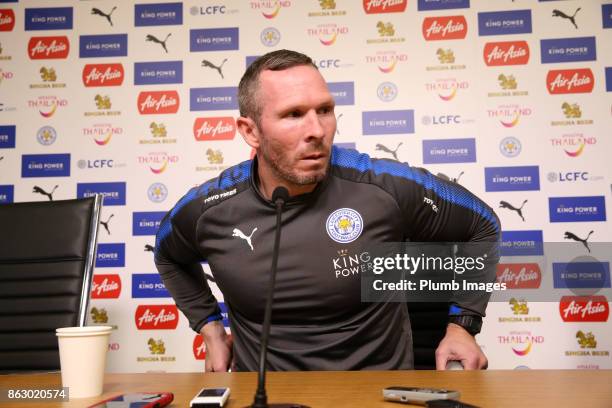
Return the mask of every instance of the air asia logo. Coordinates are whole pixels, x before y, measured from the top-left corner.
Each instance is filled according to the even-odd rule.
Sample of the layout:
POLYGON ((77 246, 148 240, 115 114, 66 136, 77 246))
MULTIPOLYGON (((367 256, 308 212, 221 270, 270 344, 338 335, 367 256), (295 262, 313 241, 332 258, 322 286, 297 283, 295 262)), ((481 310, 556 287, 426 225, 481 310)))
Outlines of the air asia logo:
POLYGON ((42 145, 47 146, 53 144, 57 139, 57 133, 53 127, 49 126, 44 126, 37 131, 37 141, 42 145))
POLYGON ((193 127, 194 136, 197 141, 230 140, 234 138, 236 131, 236 125, 233 117, 214 117, 210 118, 196 118, 193 127))
POLYGON ((508 74, 500 73, 497 78, 498 86, 501 91, 491 92, 488 93, 488 97, 498 97, 521 96, 527 96, 529 91, 523 91, 517 90, 518 84, 516 79, 513 74, 508 74))
POLYGON ((458 70, 462 70, 466 68, 466 64, 456 64, 456 59, 455 54, 453 50, 449 48, 438 48, 435 53, 435 57, 437 60, 437 65, 432 65, 426 66, 426 71, 437 71, 458 70))
POLYGON ((398 93, 398 87, 394 83, 390 82, 383 82, 378 86, 377 91, 377 95, 380 100, 384 102, 389 102, 393 101, 396 97, 398 93))
POLYGON ((322 45, 326 46, 330 46, 335 44, 340 35, 346 35, 350 32, 348 26, 335 24, 336 23, 329 23, 325 24, 320 24, 313 28, 307 28, 307 35, 311 37, 316 37, 322 45))
POLYGON ((524 206, 528 201, 529 200, 524 200, 520 206, 521 207, 516 207, 509 203, 509 202, 501 200, 499 204, 499 208, 503 208, 512 211, 516 212, 521 218, 524 223, 525 219, 522 210, 524 206))
POLYGON ((37 110, 42 117, 46 118, 50 118, 57 112, 58 108, 63 108, 67 107, 68 103, 66 99, 55 97, 57 96, 40 96, 36 99, 32 100, 28 100, 28 106, 37 110))
POLYGON ((201 29, 194 29, 190 30, 190 51, 193 52, 220 51, 231 50, 239 50, 239 27, 227 27, 225 28, 201 29))
POLYGON ((138 330, 174 330, 178 325, 178 319, 179 317, 176 305, 139 305, 135 312, 135 323, 138 330))
POLYGON ((587 125, 592 125, 594 120, 584 119, 582 117, 582 111, 580 105, 576 103, 563 102, 561 105, 561 109, 566 120, 560 120, 551 121, 551 126, 564 126, 587 125))
POLYGON ((544 252, 543 249, 543 232, 540 230, 527 230, 523 231, 502 231, 501 237, 500 252, 501 256, 542 256, 544 252))
POLYGON ((56 185, 50 191, 50 192, 45 191, 44 189, 38 186, 34 186, 32 192, 35 193, 40 194, 47 197, 49 201, 53 201, 53 195, 58 187, 60 186, 56 185))
POLYGON ((201 66, 204 67, 212 69, 218 72, 222 79, 224 79, 224 76, 222 71, 223 65, 227 62, 227 58, 225 58, 219 65, 215 65, 215 64, 206 59, 202 60, 201 66))
POLYGON ((135 236, 156 235, 159 228, 162 220, 166 214, 166 211, 159 212, 133 212, 132 227, 132 235, 135 236))
POLYGON ((96 8, 95 7, 91 9, 91 14, 99 16, 105 18, 112 28, 113 24, 112 17, 113 12, 118 8, 115 6, 107 13, 105 12, 100 9, 96 8))
POLYGON ((609 305, 605 296, 563 296, 559 303, 559 310, 561 317, 564 322, 607 322, 609 315, 609 305))
POLYGON ((138 144, 175 144, 178 140, 175 138, 169 138, 168 135, 167 129, 165 124, 160 122, 151 122, 149 125, 149 129, 151 138, 145 139, 140 139, 138 144))
POLYGON ((121 110, 111 110, 112 106, 112 102, 109 96, 101 94, 96 94, 93 99, 97 110, 95 111, 88 111, 84 112, 84 116, 88 117, 91 116, 117 116, 121 115, 121 110))
POLYGON ((29 85, 30 89, 61 88, 65 88, 67 83, 61 83, 57 82, 57 73, 53 67, 46 67, 44 66, 39 69, 39 72, 41 83, 35 83, 29 85))
POLYGON ((280 31, 273 27, 267 27, 262 30, 260 34, 260 40, 263 45, 269 47, 274 47, 279 43, 281 39, 281 35, 280 31))
POLYGON ((486 191, 536 191, 540 189, 539 166, 514 166, 512 167, 485 167, 485 183, 486 191))
POLYGON ((510 345, 515 355, 520 356, 525 356, 530 353, 534 345, 539 345, 543 344, 545 340, 543 336, 539 335, 535 335, 530 331, 512 331, 507 335, 498 335, 497 338, 499 344, 506 345, 510 345))
POLYGON ((376 24, 376 29, 378 34, 378 38, 371 38, 366 40, 366 44, 375 44, 400 43, 405 42, 405 38, 396 36, 395 29, 393 23, 381 21, 379 20, 376 24))
POLYGON ((591 251, 587 241, 594 232, 592 229, 585 238, 580 238, 572 232, 566 231, 564 235, 564 239, 569 239, 573 240, 577 242, 581 242, 585 247, 588 251, 590 253, 591 251))
POLYGON ((16 125, 8 125, 6 126, 0 126, 0 149, 15 148, 16 144, 16 125))
POLYGON ((134 12, 135 22, 136 27, 144 26, 177 25, 183 25, 183 3, 157 3, 155 4, 136 4, 134 12))
POLYGON ((201 334, 195 335, 192 345, 193 354, 195 359, 198 360, 205 360, 206 356, 206 348, 205 343, 201 334))
POLYGON ((542 63, 562 63, 569 62, 592 61, 596 60, 596 50, 595 37, 579 37, 577 38, 549 39, 540 40, 541 57, 542 63))
MULTIPOLYGON (((5 204, 12 203, 14 200, 14 186, 12 185, 0 185, 0 204, 5 204)), ((2 157, 0 157, 1 161, 2 157)))
POLYGON ((342 249, 337 251, 339 257, 332 258, 333 269, 335 278, 345 278, 358 275, 367 271, 371 271, 373 267, 371 255, 367 252, 351 255, 347 249, 342 249))
POLYGON ((586 136, 581 133, 575 133, 571 134, 565 134, 560 137, 552 138, 550 140, 552 146, 558 148, 562 148, 565 153, 567 157, 577 157, 581 155, 584 151, 587 146, 592 146, 597 144, 597 138, 593 136, 586 136))
POLYGON ((132 298, 162 298, 171 297, 164 284, 161 279, 161 276, 157 273, 152 274, 132 274, 132 298))
POLYGON ((336 210, 329 215, 326 221, 326 229, 330 238, 336 242, 341 243, 349 243, 355 241, 362 233, 364 226, 363 219, 359 212, 349 208, 342 208, 336 210))
POLYGON ((31 37, 28 43, 28 54, 29 58, 34 60, 43 59, 64 59, 68 57, 70 47, 68 37, 64 36, 55 36, 51 37, 31 37))
POLYGON ((338 10, 336 7, 336 0, 319 0, 318 2, 320 7, 320 11, 309 12, 307 17, 318 17, 339 16, 345 16, 347 12, 344 10, 338 10))
POLYGON ((520 322, 540 322, 542 317, 533 316, 529 316, 529 307, 527 302, 523 299, 517 299, 513 297, 508 302, 510 309, 514 315, 511 317, 499 317, 498 321, 501 323, 520 322))
POLYGON ((140 114, 173 114, 178 112, 180 103, 179 96, 177 91, 151 91, 147 92, 141 92, 138 97, 137 106, 140 114))
POLYGON ((91 299, 114 299, 119 298, 121 291, 121 280, 119 274, 94 274, 93 279, 91 293, 91 299))
POLYGON ((273 19, 278 16, 281 9, 291 7, 291 1, 287 0, 277 0, 273 1, 269 0, 253 0, 249 2, 249 3, 252 10, 260 11, 262 16, 267 19, 273 19))
POLYGON ((464 16, 440 16, 436 17, 428 17, 423 20, 422 31, 424 37, 426 41, 449 40, 463 39, 466 37, 468 29, 466 20, 464 16))
POLYGON ((496 265, 496 272, 497 282, 506 284, 507 289, 535 289, 540 287, 542 275, 539 265, 536 263, 505 263, 496 265))
POLYGON ((251 250, 252 251, 254 251, 254 249, 252 241, 253 236, 257 230, 259 228, 255 227, 251 231, 249 235, 247 235, 239 229, 238 228, 234 228, 232 232, 232 237, 236 237, 240 239, 245 241, 248 246, 251 250))
POLYGON ((79 58, 85 58, 112 57, 118 57, 127 56, 127 34, 111 34, 107 35, 84 35, 80 36, 79 49, 79 58))
POLYGON ((0 32, 7 32, 12 31, 15 25, 15 15, 13 9, 0 9, 0 32))
POLYGON ((533 113, 531 108, 522 106, 515 104, 510 104, 506 105, 500 105, 495 109, 487 109, 487 117, 495 119, 505 128, 511 128, 516 126, 522 122, 522 118, 530 117, 533 113))
POLYGON ((578 330, 575 336, 577 344, 580 348, 580 350, 572 351, 565 351, 565 356, 572 357, 572 356, 581 357, 589 356, 598 357, 607 357, 610 355, 608 350, 596 350, 598 347, 598 343, 595 335, 591 332, 583 332, 582 330, 578 330))
POLYGON ((237 87, 219 87, 215 88, 190 88, 190 111, 196 111, 223 110, 229 110, 238 109, 237 92, 237 87))
POLYGON ((123 134, 123 130, 121 127, 117 127, 110 124, 95 124, 90 127, 84 128, 82 130, 82 134, 87 137, 91 137, 97 146, 106 146, 111 140, 114 135, 119 135, 123 134))
POLYGON ((550 94, 590 93, 593 91, 595 79, 590 68, 582 68, 580 69, 554 70, 549 71, 546 78, 547 89, 550 94))
POLYGON ((150 34, 146 34, 145 41, 155 43, 160 45, 167 54, 168 52, 167 46, 166 44, 168 40, 172 33, 168 33, 163 40, 161 40, 154 35, 150 34))
POLYGON ((104 206, 118 206, 126 204, 126 182, 101 182, 97 183, 77 183, 77 198, 88 198, 93 196, 96 194, 101 194, 104 198, 104 206))
POLYGON ((111 236, 111 232, 109 227, 110 221, 114 216, 114 214, 110 214, 110 215, 106 221, 104 221, 100 220, 100 225, 102 225, 109 236, 110 234, 111 236))
POLYGON ((153 174, 161 174, 167 169, 170 164, 176 164, 179 160, 179 156, 175 155, 169 155, 165 152, 154 152, 144 156, 137 156, 138 163, 146 165, 153 174))
POLYGON ((393 72, 398 64, 407 62, 407 54, 396 52, 398 51, 379 51, 372 55, 366 55, 365 60, 367 64, 375 64, 380 72, 385 73, 389 73, 393 72))
POLYGON ((605 200, 604 196, 586 196, 582 197, 549 197, 549 204, 550 222, 578 222, 601 221, 606 221, 606 217, 605 200))
POLYGON ((70 177, 70 154, 24 154, 22 157, 22 178, 31 177, 70 177))
POLYGON ((377 151, 381 151, 392 155, 394 159, 394 160, 399 161, 397 154, 397 152, 402 144, 404 143, 400 142, 396 147, 395 149, 391 149, 382 144, 376 144, 375 149, 377 151))
POLYGON ((414 110, 395 110, 393 111, 366 111, 362 112, 362 131, 364 135, 397 134, 410 134, 414 133, 414 110))
POLYGON ((528 63, 530 54, 529 47, 526 41, 511 41, 509 42, 494 42, 486 43, 483 52, 484 61, 487 66, 524 65, 528 63))
POLYGON ((573 261, 568 263, 564 262, 552 262, 553 280, 554 288, 561 289, 595 289, 610 288, 610 262, 583 262, 573 261))
POLYGON ((423 140, 423 164, 429 164, 452 163, 461 163, 476 162, 476 147, 474 138, 468 138, 464 139, 445 139, 423 140))
POLYGON ((520 140, 514 137, 506 137, 500 141, 500 146, 499 144, 500 151, 504 156, 509 158, 518 156, 520 154, 522 147, 520 140))
POLYGON ((159 203, 164 202, 168 195, 168 189, 164 184, 160 183, 152 183, 147 190, 147 196, 149 200, 155 203, 159 203))
POLYGON ((124 267, 125 265, 125 243, 99 243, 97 250, 96 267, 113 267, 111 268, 124 267))
POLYGON ((525 10, 519 10, 492 12, 482 12, 478 13, 478 18, 479 36, 500 35, 532 33, 532 25, 531 10, 527 9, 525 10))
POLYGON ((455 78, 445 78, 441 79, 438 79, 432 82, 426 83, 425 87, 428 92, 432 92, 436 94, 440 99, 446 102, 454 99, 457 94, 459 90, 466 90, 470 87, 468 81, 459 81, 455 78))
POLYGON ((122 85, 124 78, 124 69, 122 64, 118 63, 114 63, 110 64, 88 64, 84 66, 82 73, 83 84, 87 87, 116 86, 122 85))
POLYGON ((407 6, 408 0, 363 0, 363 8, 366 14, 394 13, 400 12, 404 12, 407 6))
POLYGON ((574 12, 571 16, 562 11, 555 8, 552 12, 552 17, 558 17, 562 19, 568 20, 577 30, 578 26, 575 19, 577 14, 581 9, 579 6, 574 12))

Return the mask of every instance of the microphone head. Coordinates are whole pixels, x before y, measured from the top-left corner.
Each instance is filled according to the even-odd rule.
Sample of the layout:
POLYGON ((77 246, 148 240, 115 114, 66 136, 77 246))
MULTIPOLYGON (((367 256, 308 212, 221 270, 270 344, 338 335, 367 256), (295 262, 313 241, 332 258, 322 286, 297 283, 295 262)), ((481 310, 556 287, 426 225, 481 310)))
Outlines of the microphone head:
POLYGON ((280 201, 281 203, 285 203, 289 198, 289 194, 288 189, 282 186, 280 186, 275 188, 272 194, 272 202, 277 203, 280 201))

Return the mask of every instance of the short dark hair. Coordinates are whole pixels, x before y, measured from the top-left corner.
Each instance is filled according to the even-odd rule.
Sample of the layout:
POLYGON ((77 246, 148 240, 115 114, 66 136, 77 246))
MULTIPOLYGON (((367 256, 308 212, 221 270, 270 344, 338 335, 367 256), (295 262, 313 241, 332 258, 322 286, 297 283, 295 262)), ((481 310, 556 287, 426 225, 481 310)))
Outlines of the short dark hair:
POLYGON ((311 58, 304 54, 290 50, 283 49, 267 53, 257 58, 246 70, 240 81, 238 88, 238 100, 240 115, 244 117, 250 117, 258 123, 261 113, 262 108, 257 101, 256 94, 259 88, 259 76, 264 70, 279 71, 291 68, 297 66, 307 65, 318 69, 311 58))

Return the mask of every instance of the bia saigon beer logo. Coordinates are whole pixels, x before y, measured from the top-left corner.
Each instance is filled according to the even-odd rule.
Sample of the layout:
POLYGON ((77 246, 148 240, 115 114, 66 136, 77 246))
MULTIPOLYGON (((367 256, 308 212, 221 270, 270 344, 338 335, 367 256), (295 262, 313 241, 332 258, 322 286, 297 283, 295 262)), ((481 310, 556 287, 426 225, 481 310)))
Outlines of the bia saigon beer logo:
POLYGON ((326 222, 326 230, 331 239, 339 243, 349 243, 355 241, 361 234, 363 230, 363 220, 360 214, 355 210, 348 208, 341 208, 331 213, 326 222))

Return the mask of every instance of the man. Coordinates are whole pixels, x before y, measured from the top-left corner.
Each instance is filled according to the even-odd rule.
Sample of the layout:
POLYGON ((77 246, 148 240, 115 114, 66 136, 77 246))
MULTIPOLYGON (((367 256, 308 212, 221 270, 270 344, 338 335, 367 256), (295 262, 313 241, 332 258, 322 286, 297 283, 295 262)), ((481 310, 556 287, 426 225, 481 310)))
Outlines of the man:
MULTIPOLYGON (((355 151, 331 147, 336 128, 334 100, 311 58, 293 51, 281 50, 261 56, 248 68, 240 82, 238 94, 240 111, 237 127, 247 144, 257 151, 255 159, 237 165, 221 173, 219 177, 189 191, 165 217, 157 235, 155 262, 166 286, 194 330, 202 334, 207 348, 206 371, 226 371, 234 361, 234 370, 257 370, 259 347, 272 252, 276 210, 270 199, 276 186, 285 186, 291 194, 283 213, 283 227, 268 354, 268 366, 276 370, 412 369, 413 365, 411 330, 405 303, 361 303, 359 275, 334 274, 334 261, 342 257, 363 258, 369 244, 380 242, 423 241, 496 241, 499 237, 499 222, 491 209, 461 186, 438 179, 426 171, 388 160, 376 160, 355 151), (199 263, 207 259, 228 308, 233 341, 226 335, 216 301, 205 281, 199 263)), ((449 325, 436 353, 436 367, 443 370, 448 360, 460 360, 467 369, 485 368, 488 361, 469 332, 484 314, 486 298, 452 306, 453 314, 464 316, 449 325)))

